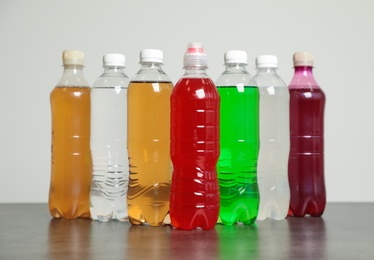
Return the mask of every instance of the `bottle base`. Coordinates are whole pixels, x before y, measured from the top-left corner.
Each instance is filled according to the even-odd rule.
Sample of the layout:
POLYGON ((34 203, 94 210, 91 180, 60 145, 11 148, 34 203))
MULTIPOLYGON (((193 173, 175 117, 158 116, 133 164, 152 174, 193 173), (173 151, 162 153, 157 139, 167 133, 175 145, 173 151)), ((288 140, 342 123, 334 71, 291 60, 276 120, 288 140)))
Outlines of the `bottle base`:
POLYGON ((304 207, 294 207, 290 206, 289 210, 287 215, 290 217, 303 217, 307 216, 316 217, 320 217, 323 215, 325 208, 325 203, 322 204, 324 205, 319 204, 314 201, 310 201, 312 202, 306 203, 302 206, 304 207))
POLYGON ((233 225, 237 223, 241 223, 245 225, 252 225, 256 221, 258 213, 258 199, 242 199, 234 202, 227 206, 221 205, 219 218, 222 224, 227 225, 233 225))
POLYGON ((165 225, 170 224, 169 207, 169 202, 157 203, 151 202, 147 205, 141 204, 143 205, 137 204, 128 200, 128 211, 129 215, 128 217, 131 224, 135 226, 139 225, 156 226, 161 226, 165 225))
POLYGON ((145 226, 157 227, 162 226, 169 225, 170 223, 170 218, 168 214, 163 220, 159 221, 152 222, 148 222, 145 218, 141 218, 141 220, 135 218, 129 217, 128 219, 131 225, 136 226, 144 225, 145 226))
POLYGON ((194 229, 198 229, 209 230, 213 229, 217 223, 218 218, 219 208, 218 208, 214 210, 195 212, 195 214, 188 214, 188 211, 182 212, 181 211, 179 215, 174 214, 171 218, 171 223, 173 227, 173 228, 178 229, 189 231, 194 229))
POLYGON ((323 213, 324 212, 310 213, 306 213, 308 212, 302 213, 301 213, 289 211, 287 215, 289 217, 294 217, 301 218, 309 216, 312 217, 322 217, 323 213))
POLYGON ((72 220, 78 218, 83 218, 87 219, 90 218, 90 214, 89 212, 85 212, 73 214, 67 214, 62 212, 55 208, 53 209, 51 209, 50 212, 51 217, 58 219, 67 219, 72 220))
POLYGON ((266 219, 270 219, 277 220, 277 221, 282 220, 286 218, 288 213, 289 202, 281 204, 275 201, 273 201, 265 205, 261 204, 261 201, 260 203, 259 212, 257 218, 257 220, 262 221, 266 219))
POLYGON ((93 220, 97 220, 101 222, 106 222, 112 219, 117 220, 122 222, 128 220, 128 215, 126 202, 126 198, 123 196, 114 200, 108 199, 100 195, 91 195, 90 200, 91 204, 90 209, 91 217, 93 220))

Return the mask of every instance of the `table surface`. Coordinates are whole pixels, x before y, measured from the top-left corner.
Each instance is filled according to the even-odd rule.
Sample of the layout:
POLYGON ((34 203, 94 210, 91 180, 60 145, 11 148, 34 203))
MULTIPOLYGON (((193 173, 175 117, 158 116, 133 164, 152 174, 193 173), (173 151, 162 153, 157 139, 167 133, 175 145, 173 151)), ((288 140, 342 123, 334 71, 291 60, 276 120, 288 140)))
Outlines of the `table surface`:
POLYGON ((216 225, 215 229, 208 231, 198 229, 190 231, 175 230, 170 226, 157 227, 141 226, 132 226, 126 222, 111 221, 106 223, 101 223, 87 219, 65 220, 51 218, 46 204, 0 204, 0 259, 187 259, 191 260, 204 259, 358 259, 374 259, 374 203, 328 203, 324 215, 320 218, 307 217, 301 218, 288 217, 284 220, 278 221, 273 220, 257 221, 253 226, 236 225, 232 226, 216 225))

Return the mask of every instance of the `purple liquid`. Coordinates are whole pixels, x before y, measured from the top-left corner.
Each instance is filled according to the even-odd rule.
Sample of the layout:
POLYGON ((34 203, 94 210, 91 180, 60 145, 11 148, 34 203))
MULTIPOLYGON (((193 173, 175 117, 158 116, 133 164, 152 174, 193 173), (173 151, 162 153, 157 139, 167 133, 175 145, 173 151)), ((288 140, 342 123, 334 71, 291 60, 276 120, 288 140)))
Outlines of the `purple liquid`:
POLYGON ((289 181, 291 194, 290 205, 288 216, 302 217, 308 214, 317 217, 322 215, 326 204, 326 194, 324 176, 324 121, 325 95, 314 80, 311 67, 296 67, 296 74, 289 87, 290 95, 290 145, 289 168, 289 181))

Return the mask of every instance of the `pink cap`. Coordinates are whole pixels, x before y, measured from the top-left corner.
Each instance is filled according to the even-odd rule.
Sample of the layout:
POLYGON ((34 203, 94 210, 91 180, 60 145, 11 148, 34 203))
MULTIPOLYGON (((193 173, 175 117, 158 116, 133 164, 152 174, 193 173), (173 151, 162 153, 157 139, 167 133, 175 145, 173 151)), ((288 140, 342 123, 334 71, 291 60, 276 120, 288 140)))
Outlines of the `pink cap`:
POLYGON ((196 42, 192 42, 187 44, 187 50, 184 56, 184 68, 192 66, 203 67, 207 68, 207 56, 204 50, 204 47, 202 43, 196 42))

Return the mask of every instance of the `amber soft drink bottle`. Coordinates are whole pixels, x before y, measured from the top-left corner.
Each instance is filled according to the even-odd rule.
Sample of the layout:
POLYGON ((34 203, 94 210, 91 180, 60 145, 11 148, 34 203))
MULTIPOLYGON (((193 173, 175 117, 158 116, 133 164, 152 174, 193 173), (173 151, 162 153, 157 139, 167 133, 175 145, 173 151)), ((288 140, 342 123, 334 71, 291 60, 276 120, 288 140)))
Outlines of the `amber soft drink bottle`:
POLYGON ((132 225, 146 225, 157 226, 170 223, 169 212, 169 203, 171 174, 170 145, 170 97, 173 86, 172 82, 162 69, 161 66, 163 62, 163 51, 152 49, 145 49, 140 52, 140 60, 141 68, 131 80, 128 89, 128 148, 130 168, 130 172, 129 185, 127 197, 129 220, 132 225))
POLYGON ((324 177, 324 113, 326 97, 324 93, 314 78, 313 71, 314 59, 310 53, 303 52, 294 54, 293 59, 295 71, 294 77, 289 85, 290 97, 290 152, 288 168, 289 180, 291 196, 288 215, 292 216, 301 217, 308 215, 317 217, 322 215, 324 211, 326 203, 326 195, 324 177))
POLYGON ((191 230, 198 227, 207 230, 214 228, 219 214, 219 189, 216 168, 219 156, 219 96, 215 85, 206 73, 207 65, 207 58, 201 43, 189 43, 184 58, 185 73, 178 82, 173 90, 171 97, 171 158, 174 166, 172 179, 170 199, 170 215, 172 224, 176 229, 191 230))
POLYGON ((86 218, 90 217, 89 200, 89 196, 92 172, 92 167, 90 149, 90 88, 83 74, 84 55, 83 52, 74 50, 63 51, 63 59, 64 71, 62 76, 56 87, 52 91, 50 97, 52 117, 52 144, 51 151, 52 155, 51 166, 51 177, 49 197, 49 210, 52 217, 59 218, 73 219, 78 217, 82 217, 86 218))

